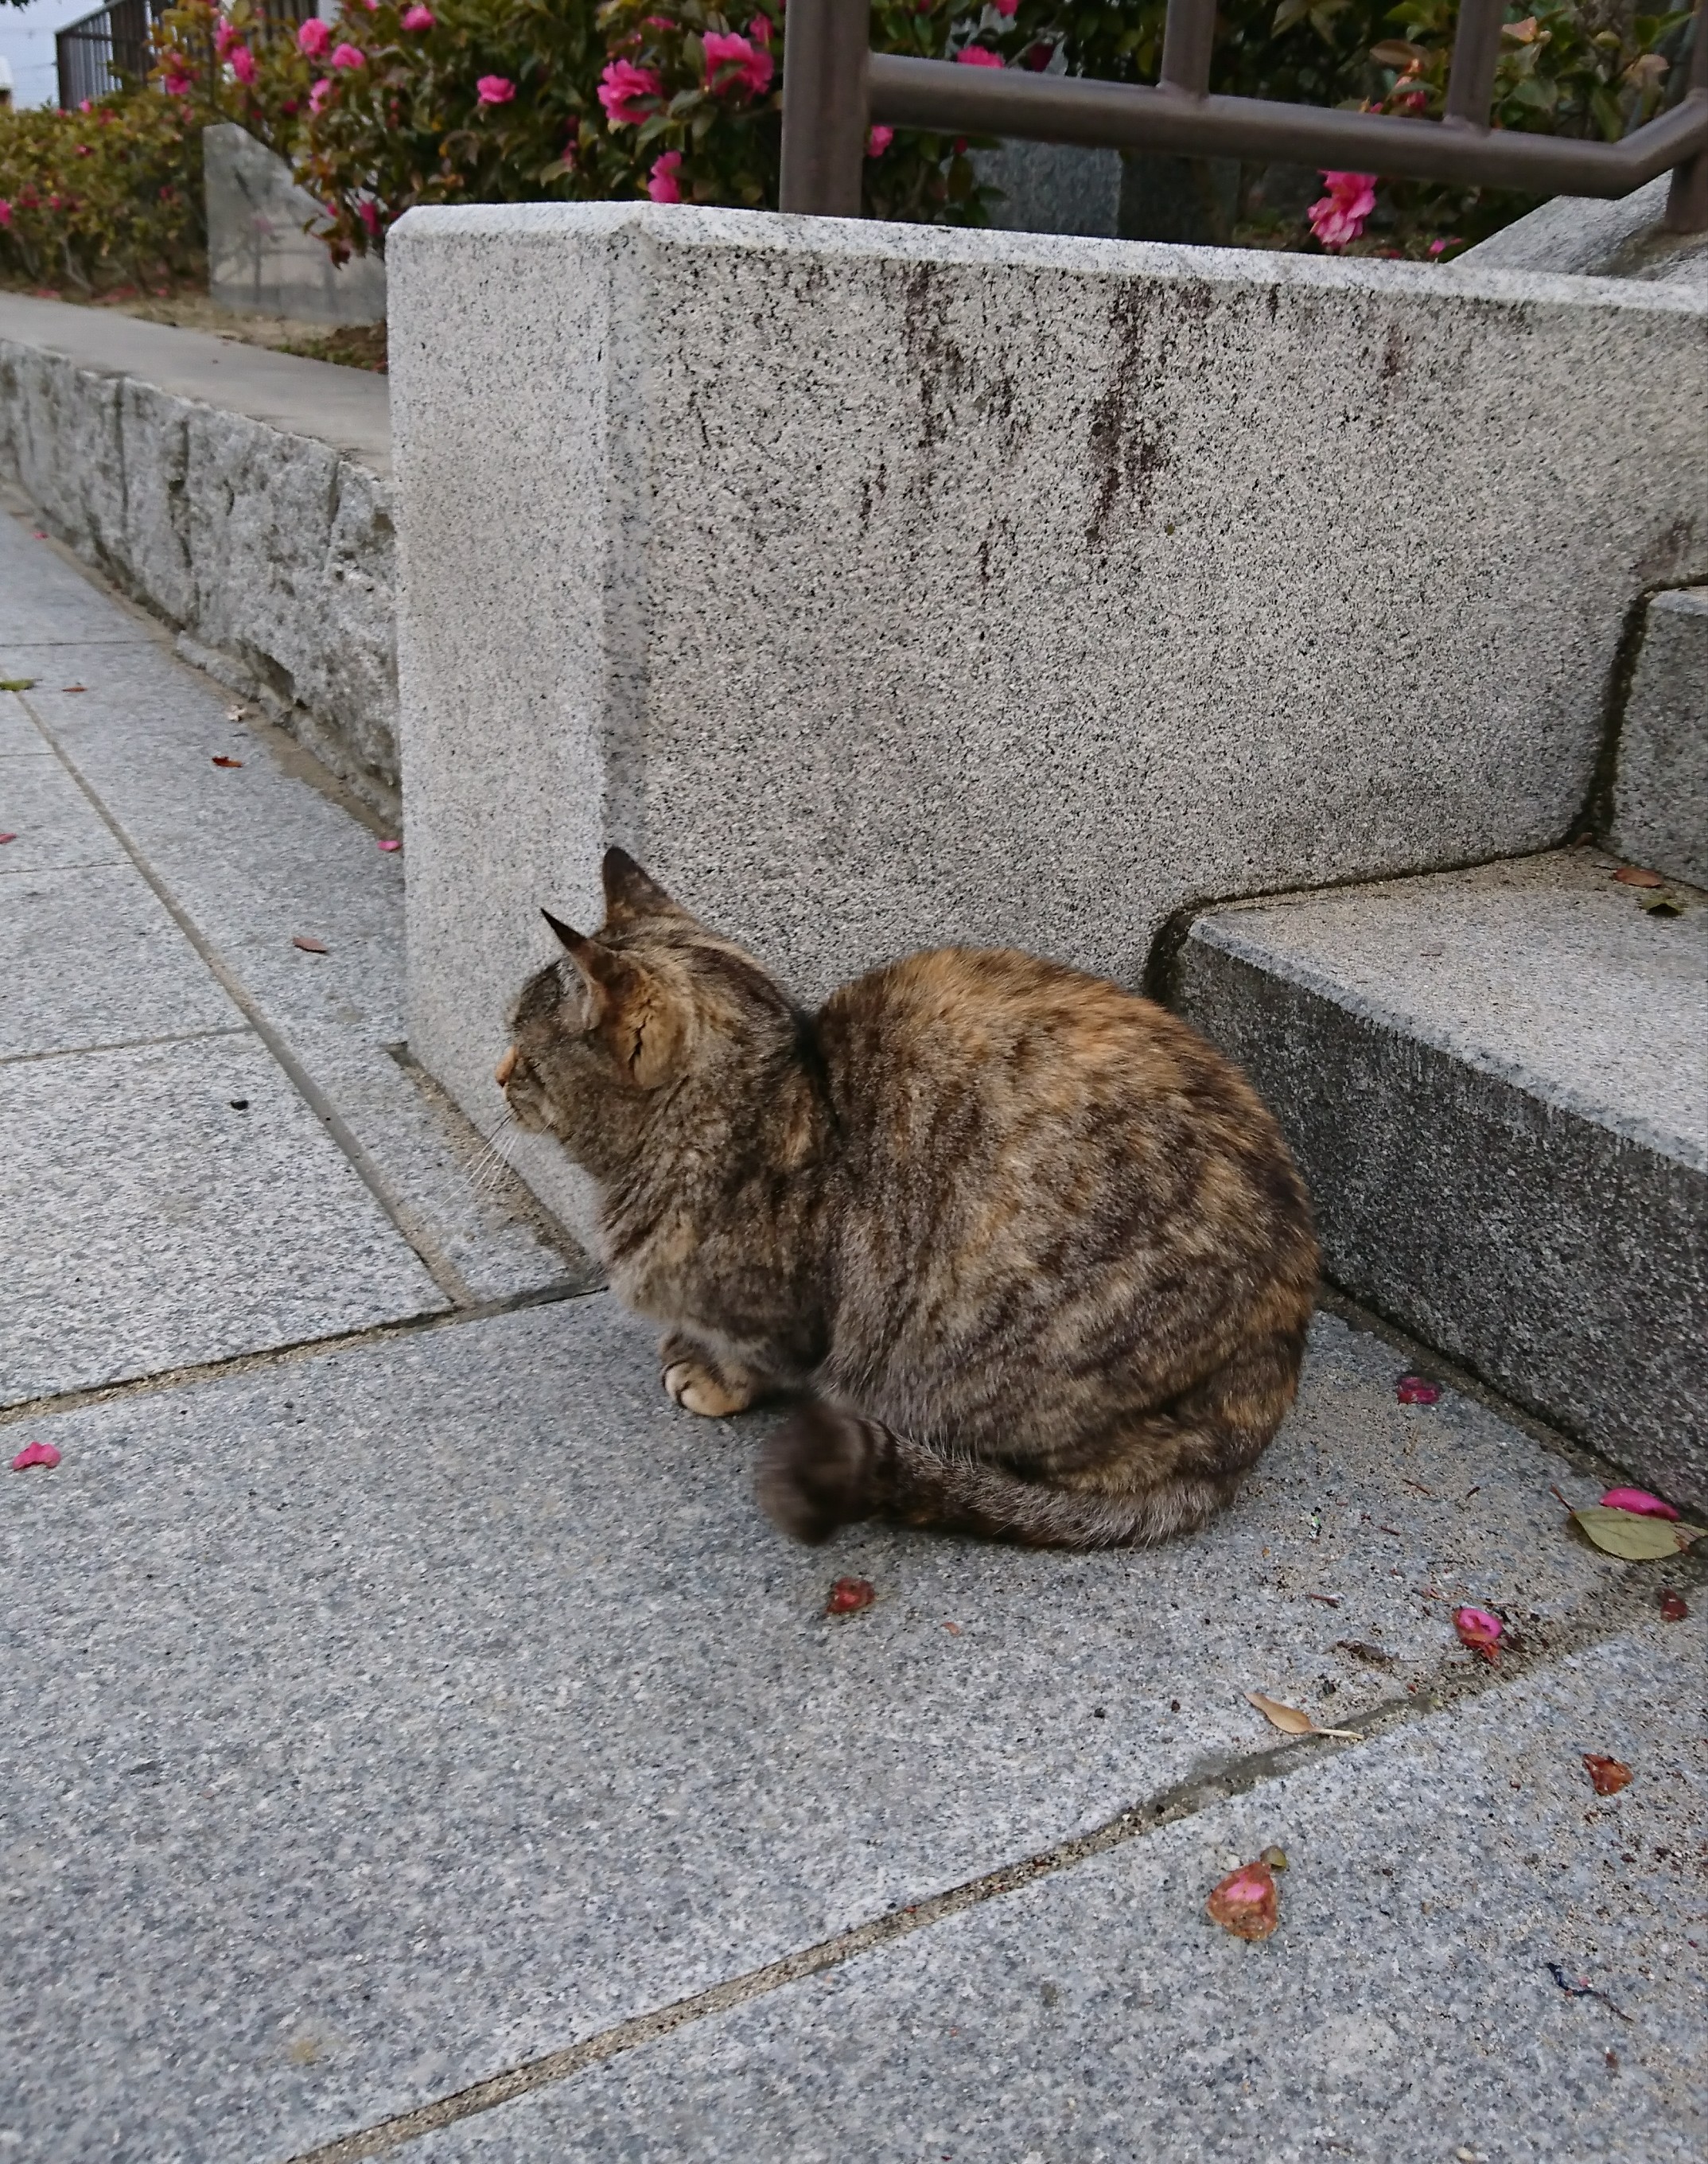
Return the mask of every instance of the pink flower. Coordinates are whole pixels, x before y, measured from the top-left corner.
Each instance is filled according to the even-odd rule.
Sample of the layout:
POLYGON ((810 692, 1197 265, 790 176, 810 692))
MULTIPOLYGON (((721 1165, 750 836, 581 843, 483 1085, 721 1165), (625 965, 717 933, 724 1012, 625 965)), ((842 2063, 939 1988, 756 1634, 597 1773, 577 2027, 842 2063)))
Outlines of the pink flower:
POLYGON ((1018 0, 991 0, 996 13, 1004 18, 1011 18, 1017 13, 1018 0))
POLYGON ((957 62, 964 65, 1000 69, 1005 65, 999 55, 977 45, 970 45, 964 47, 955 56, 957 62))
POLYGON ((9 227, 13 221, 13 207, 9 200, 0 198, 0 231, 9 227))
POLYGON ((769 87, 775 69, 772 55, 738 34, 707 31, 702 38, 707 84, 716 93, 744 93, 749 97, 762 96, 769 87))
POLYGON ((601 76, 597 96, 612 126, 637 125, 648 115, 636 108, 639 101, 657 98, 662 94, 662 81, 656 71, 623 59, 612 60, 601 76))
POLYGON ((1461 236, 1437 238, 1430 242, 1428 250, 1432 257, 1439 258, 1447 249, 1462 245, 1461 236))
POLYGON ((216 33, 214 43, 216 58, 221 61, 227 60, 232 48, 241 42, 241 34, 229 23, 222 22, 216 33))
POLYGON ((1620 1487, 1607 1490, 1600 1499, 1602 1506, 1637 1515, 1651 1515, 1676 1521, 1680 1515, 1674 1507, 1651 1493, 1628 1487, 1620 1487))
POLYGON ((490 75, 477 79, 476 87, 479 102, 483 105, 496 106, 505 104, 513 100, 516 94, 516 86, 512 80, 500 76, 490 75))
POLYGON ((380 218, 376 206, 371 201, 365 200, 358 204, 358 214, 365 229, 371 236, 377 236, 380 230, 380 218))
POLYGON ((332 26, 323 18, 313 17, 303 22, 298 29, 297 41, 300 53, 312 59, 318 59, 324 54, 332 39, 332 26))
POLYGON ((769 48, 771 41, 772 29, 769 18, 762 15, 756 15, 748 24, 748 35, 756 45, 769 48))
POLYGON ((652 165, 647 186, 647 193, 652 201, 661 203, 680 203, 682 200, 680 176, 683 154, 679 151, 669 151, 661 155, 652 165))
POLYGON ((90 113, 94 109, 92 101, 87 97, 79 102, 78 112, 86 114, 90 113))
POLYGON ((1430 1405, 1437 1402, 1442 1394, 1439 1387, 1418 1376, 1408 1374, 1399 1378, 1395 1392, 1397 1401, 1402 1404, 1430 1405))
POLYGON ((1479 1653, 1487 1662, 1493 1662, 1498 1658, 1498 1647, 1504 1627, 1499 1616, 1486 1610, 1473 1606, 1463 1606, 1455 1610, 1453 1620, 1456 1631, 1462 1644, 1479 1653))
POLYGON ((894 138, 894 129, 886 125, 878 124, 870 129, 865 155, 871 159, 880 158, 889 148, 894 138))
POLYGON ((192 94, 195 87, 193 78, 169 65, 162 78, 162 88, 168 96, 187 97, 192 94))
POLYGON ((309 108, 312 114, 318 114, 334 92, 334 86, 329 77, 321 77, 315 81, 310 89, 309 108))
POLYGON ((436 19, 429 8, 423 5, 417 4, 406 8, 401 18, 401 27, 407 31, 423 33, 434 28, 436 19))
POLYGON ((1375 203, 1375 175, 1324 170, 1322 175, 1329 192, 1310 207, 1308 216, 1313 233, 1324 249, 1337 252, 1360 236, 1375 203))
POLYGON ((233 74, 238 81, 246 86, 254 83, 256 72, 256 64, 254 55, 247 47, 239 45, 232 51, 229 57, 229 65, 233 74))
POLYGON ((338 45, 330 55, 329 65, 334 69, 347 71, 357 69, 364 66, 365 56, 360 50, 344 41, 338 45))
POLYGON ((11 1461, 12 1469, 17 1472, 39 1464, 51 1468, 60 1464, 61 1453, 54 1445, 35 1442, 27 1445, 11 1461))

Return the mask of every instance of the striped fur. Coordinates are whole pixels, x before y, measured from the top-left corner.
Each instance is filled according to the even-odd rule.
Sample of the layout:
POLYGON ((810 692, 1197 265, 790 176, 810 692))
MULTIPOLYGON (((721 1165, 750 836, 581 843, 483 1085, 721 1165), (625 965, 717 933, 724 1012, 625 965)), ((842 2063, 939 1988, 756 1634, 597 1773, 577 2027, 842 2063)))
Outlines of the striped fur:
POLYGON ((1293 1400, 1316 1278, 1308 1201, 1273 1121, 1240 1074, 1177 1017, 1108 983, 1019 953, 954 948, 914 955, 856 980, 807 1017, 754 959, 681 910, 619 850, 606 861, 607 922, 592 939, 558 926, 567 955, 531 980, 518 1005, 507 1095, 521 1125, 553 1132, 601 1186, 607 1266, 624 1300, 661 1324, 665 1387, 688 1409, 719 1417, 773 1394, 806 1398, 765 1450, 759 1496, 775 1521, 804 1540, 872 1515, 1042 1546, 1140 1545, 1196 1528, 1227 1503, 1293 1400))

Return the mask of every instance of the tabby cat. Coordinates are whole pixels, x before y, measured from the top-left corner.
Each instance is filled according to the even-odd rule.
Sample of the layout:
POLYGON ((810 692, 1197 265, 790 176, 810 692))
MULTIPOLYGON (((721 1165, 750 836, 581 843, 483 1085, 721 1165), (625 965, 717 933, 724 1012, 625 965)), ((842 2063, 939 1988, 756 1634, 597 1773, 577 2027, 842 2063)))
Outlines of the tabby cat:
POLYGON ((807 1015, 754 959, 681 907, 621 849, 605 858, 606 923, 590 938, 547 916, 567 953, 526 985, 497 1078, 521 1127, 550 1132, 598 1186, 607 1270, 626 1303, 660 1324, 664 1389, 690 1411, 723 1417, 778 1392, 802 1399, 763 1451, 759 1497, 780 1527, 810 1543, 871 1515, 1035 1545, 1146 1544, 1199 1526, 1230 1500, 1294 1399, 1318 1264, 1307 1199, 1272 1118, 1238 1072, 1180 1019, 1112 984, 1020 952, 951 948, 916 954, 861 977, 807 1015))

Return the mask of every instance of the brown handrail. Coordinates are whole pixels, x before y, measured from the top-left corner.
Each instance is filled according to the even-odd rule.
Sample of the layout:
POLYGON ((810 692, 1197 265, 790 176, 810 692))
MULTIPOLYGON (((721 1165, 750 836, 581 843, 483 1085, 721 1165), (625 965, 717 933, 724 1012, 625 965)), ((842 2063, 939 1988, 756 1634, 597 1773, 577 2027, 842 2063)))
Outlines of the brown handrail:
POLYGON ((1621 197, 1670 167, 1674 173, 1665 223, 1674 232, 1708 230, 1708 0, 1698 0, 1690 85, 1678 106, 1618 142, 1588 141, 1494 129, 1488 125, 1504 0, 1463 0, 1443 122, 1206 94, 1216 0, 1169 0, 1159 85, 1145 87, 869 52, 869 0, 791 0, 785 69, 780 204, 786 212, 858 216, 866 132, 871 123, 1109 148, 1301 164, 1511 188, 1537 194, 1621 197))

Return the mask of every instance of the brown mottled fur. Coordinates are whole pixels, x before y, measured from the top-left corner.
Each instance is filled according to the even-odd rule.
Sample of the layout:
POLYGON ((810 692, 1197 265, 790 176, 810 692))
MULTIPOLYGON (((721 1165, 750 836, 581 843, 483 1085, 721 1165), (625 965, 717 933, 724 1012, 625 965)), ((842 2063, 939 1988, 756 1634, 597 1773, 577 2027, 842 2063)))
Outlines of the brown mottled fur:
POLYGON ((1307 1200, 1274 1121, 1240 1074, 1183 1022, 1115 985, 1017 952, 954 948, 914 955, 843 987, 809 1018, 751 957, 681 909, 619 850, 605 863, 607 921, 593 940, 554 924, 569 954, 532 979, 519 1001, 503 1078, 521 1124, 552 1132, 602 1188, 607 1263, 620 1295, 661 1324, 665 1387, 691 1410, 721 1416, 775 1391, 807 1397, 766 1448, 759 1496, 775 1521, 807 1541, 874 1514, 1032 1544, 1143 1544, 1199 1526, 1229 1501, 1293 1400, 1317 1272, 1307 1200))

